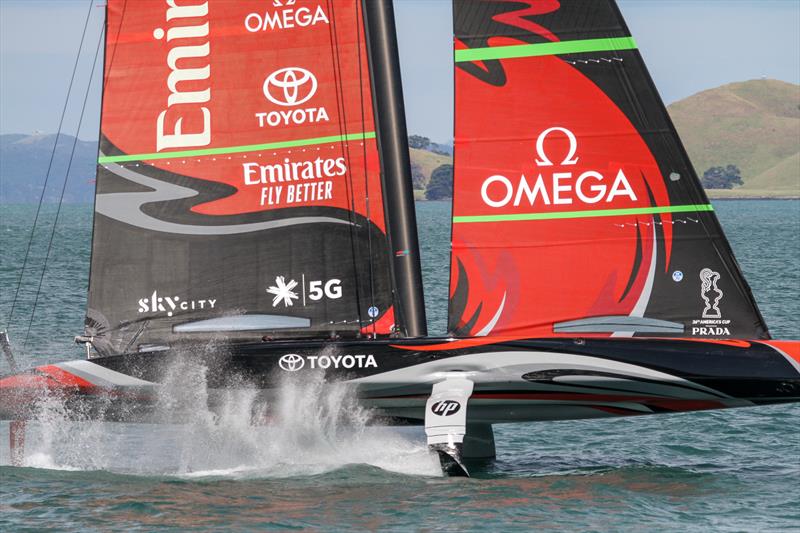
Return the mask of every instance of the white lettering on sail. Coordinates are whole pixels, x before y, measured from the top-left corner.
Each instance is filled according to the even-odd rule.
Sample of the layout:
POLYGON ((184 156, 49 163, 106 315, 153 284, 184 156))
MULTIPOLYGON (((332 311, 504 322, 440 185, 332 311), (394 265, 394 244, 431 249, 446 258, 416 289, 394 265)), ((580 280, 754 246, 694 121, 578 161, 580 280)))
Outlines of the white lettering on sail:
MULTIPOLYGON (((535 180, 533 189, 531 189, 524 174, 521 177, 514 202, 514 206, 519 206, 522 200, 522 194, 525 194, 530 205, 534 205, 537 196, 541 196, 544 203, 549 205, 550 201, 548 192, 541 179, 535 180)), ((509 190, 511 190, 510 181, 509 183, 509 190)))
POLYGON ((213 310, 218 299, 185 299, 178 295, 172 296, 159 296, 158 290, 154 290, 150 296, 138 300, 138 313, 143 314, 149 314, 164 315, 170 317, 181 312, 213 310))
MULTIPOLYGON (((169 148, 184 148, 206 146, 211 143, 211 114, 208 107, 196 105, 209 102, 211 98, 210 85, 201 90, 181 91, 179 85, 188 82, 199 82, 210 79, 210 66, 207 62, 203 67, 190 68, 182 67, 178 64, 193 59, 208 58, 210 54, 210 45, 207 40, 204 44, 185 44, 172 47, 167 55, 167 64, 170 70, 167 83, 170 94, 167 100, 167 108, 157 116, 157 152, 169 148), (202 115, 203 129, 198 132, 184 132, 183 120, 190 113, 197 114, 198 110, 202 115), (180 113, 169 131, 165 129, 167 113, 174 106, 181 106, 176 108, 180 113)), ((166 32, 160 27, 153 32, 154 37, 159 40, 165 38, 169 42, 208 37, 210 24, 206 21, 201 24, 176 26, 169 28, 166 32)), ((208 16, 208 1, 198 5, 180 6, 176 5, 174 0, 166 0, 167 6, 166 21, 204 17, 208 16)))
MULTIPOLYGON (((542 205, 571 205, 575 203, 594 204, 604 201, 608 204, 618 197, 624 197, 636 202, 637 197, 624 171, 620 168, 617 172, 613 182, 609 188, 606 178, 600 171, 588 170, 578 174, 576 180, 574 172, 554 172, 550 174, 540 173, 532 181, 522 173, 516 183, 506 176, 495 174, 484 180, 481 189, 481 196, 484 203, 491 208, 502 208, 511 204, 515 207, 526 204, 532 207, 537 204, 542 205)), ((563 127, 552 127, 539 134, 536 144, 536 150, 538 157, 535 161, 537 167, 569 166, 578 164, 579 159, 576 155, 579 143, 573 132, 563 127), (547 137, 556 132, 564 134, 569 142, 568 152, 555 160, 561 163, 554 163, 545 150, 544 144, 547 137)))
POLYGON ((302 7, 295 8, 296 0, 273 0, 272 5, 277 9, 271 12, 267 11, 263 13, 250 13, 245 17, 244 24, 247 31, 253 33, 261 31, 269 31, 289 29, 297 27, 303 28, 320 24, 331 24, 328 17, 322 6, 316 6, 316 8, 302 7))
POLYGON ((319 157, 314 160, 308 161, 292 161, 288 158, 284 159, 283 163, 267 164, 262 164, 255 162, 242 163, 243 179, 244 185, 267 185, 261 188, 260 206, 275 206, 329 200, 333 199, 333 178, 345 175, 348 169, 344 157, 334 158, 325 158, 319 157), (291 183, 303 180, 306 183, 291 183))
MULTIPOLYGON (((511 199, 513 192, 513 187, 510 181, 506 177, 499 175, 494 175, 484 181, 481 191, 482 197, 486 204, 492 207, 501 207, 506 205, 511 199), (502 199, 498 201, 490 199, 488 193, 489 186, 496 182, 498 182, 502 184, 506 191, 505 195, 502 199)), ((524 181, 524 174, 521 179, 524 181)))
POLYGON ((338 177, 343 175, 348 171, 344 157, 326 159, 319 157, 312 161, 292 161, 288 158, 284 159, 283 163, 262 165, 255 162, 242 163, 244 185, 253 185, 313 179, 338 177))
POLYGON ((635 201, 636 197, 626 177, 621 169, 620 169, 617 174, 616 178, 609 194, 605 202, 611 202, 615 196, 626 196, 635 201))
POLYGON ((588 204, 593 204, 598 202, 605 196, 606 190, 606 185, 602 183, 604 176, 598 172, 592 171, 587 171, 580 175, 576 183, 576 194, 581 201, 588 204), (595 181, 600 182, 589 186, 588 190, 596 194, 592 196, 588 196, 583 186, 585 180, 590 178, 593 178, 595 181))
POLYGON ((330 120, 326 110, 323 106, 322 108, 311 108, 303 109, 272 111, 267 113, 263 112, 256 113, 255 115, 259 122, 259 127, 271 126, 271 127, 294 124, 299 125, 306 123, 326 122, 330 120))

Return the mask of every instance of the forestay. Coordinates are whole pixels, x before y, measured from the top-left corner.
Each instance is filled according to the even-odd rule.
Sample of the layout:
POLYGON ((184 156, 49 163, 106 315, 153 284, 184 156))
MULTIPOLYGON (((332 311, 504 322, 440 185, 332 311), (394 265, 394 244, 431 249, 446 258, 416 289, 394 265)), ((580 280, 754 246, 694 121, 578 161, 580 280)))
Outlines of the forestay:
POLYGON ((449 328, 456 335, 514 335, 527 336, 574 335, 768 338, 767 329, 709 203, 616 4, 611 0, 554 1, 455 0, 455 180, 449 328))

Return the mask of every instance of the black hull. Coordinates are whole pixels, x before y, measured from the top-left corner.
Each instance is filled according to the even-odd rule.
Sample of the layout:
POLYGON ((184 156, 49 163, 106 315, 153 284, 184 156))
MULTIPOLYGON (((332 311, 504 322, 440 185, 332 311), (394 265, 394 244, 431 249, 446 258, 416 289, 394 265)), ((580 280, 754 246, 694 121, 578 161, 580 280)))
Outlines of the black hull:
POLYGON ((385 423, 422 423, 433 384, 457 373, 475 383, 469 402, 469 422, 492 423, 639 415, 759 405, 800 401, 800 356, 795 342, 733 341, 705 341, 674 339, 577 339, 567 338, 490 340, 482 338, 460 339, 427 338, 374 340, 287 342, 280 341, 233 345, 184 345, 161 351, 123 355, 41 367, 22 375, 0 379, 0 415, 18 418, 35 394, 21 394, 20 377, 39 378, 35 386, 42 387, 43 380, 60 381, 70 396, 89 398, 105 394, 105 418, 125 418, 115 412, 136 413, 136 419, 146 419, 147 408, 176 361, 204 366, 209 390, 244 387, 261 389, 266 399, 286 377, 301 379, 305 372, 324 373, 325 380, 351 382, 364 406, 372 407, 385 423), (109 398, 126 409, 108 409, 109 398), (71 382, 64 374, 76 377, 71 382))

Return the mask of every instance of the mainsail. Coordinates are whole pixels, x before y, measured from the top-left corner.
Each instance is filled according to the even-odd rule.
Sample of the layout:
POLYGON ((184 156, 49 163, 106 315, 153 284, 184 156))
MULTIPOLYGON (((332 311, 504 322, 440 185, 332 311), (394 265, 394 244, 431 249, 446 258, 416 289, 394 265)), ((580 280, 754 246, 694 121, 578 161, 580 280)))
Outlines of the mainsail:
POLYGON ((107 10, 107 40, 92 261, 86 331, 101 354, 120 353, 188 338, 259 338, 263 336, 319 337, 333 335, 388 334, 403 327, 395 321, 386 230, 361 0, 182 1, 166 0, 109 0, 107 10))
POLYGON ((527 336, 574 335, 768 338, 767 329, 704 192, 618 8, 612 0, 563 1, 549 0, 455 0, 455 178, 449 331, 458 336, 502 335, 527 336))

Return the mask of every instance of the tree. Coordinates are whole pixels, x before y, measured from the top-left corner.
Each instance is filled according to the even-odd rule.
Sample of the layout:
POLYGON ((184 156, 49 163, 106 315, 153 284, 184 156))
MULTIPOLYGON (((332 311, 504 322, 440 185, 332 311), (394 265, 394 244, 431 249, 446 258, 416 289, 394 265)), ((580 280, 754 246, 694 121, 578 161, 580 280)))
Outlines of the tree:
POLYGON ((408 139, 410 149, 413 148, 427 150, 430 146, 431 142, 429 138, 417 135, 411 135, 408 139))
POLYGON ((421 190, 425 189, 427 178, 424 173, 422 167, 417 163, 411 162, 411 171, 413 188, 421 190))
POLYGON ((706 189, 731 189, 735 186, 743 185, 740 169, 735 165, 728 165, 725 167, 718 166, 712 167, 705 171, 701 180, 702 186, 706 189))
POLYGON ((428 200, 439 200, 453 197, 453 166, 449 164, 443 164, 438 167, 432 172, 431 177, 427 186, 425 194, 428 200))

